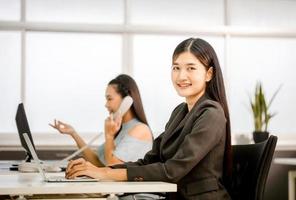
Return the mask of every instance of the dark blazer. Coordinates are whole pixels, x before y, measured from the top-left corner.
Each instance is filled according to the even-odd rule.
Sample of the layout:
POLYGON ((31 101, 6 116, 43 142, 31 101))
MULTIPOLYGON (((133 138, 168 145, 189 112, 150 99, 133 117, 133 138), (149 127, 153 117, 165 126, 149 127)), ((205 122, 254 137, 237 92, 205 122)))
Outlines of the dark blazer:
POLYGON ((171 195, 169 199, 211 200, 216 199, 231 199, 222 183, 223 166, 223 162, 226 133, 226 119, 222 108, 219 103, 211 100, 205 96, 202 96, 190 111, 188 112, 187 104, 183 103, 177 106, 172 113, 163 133, 154 141, 152 150, 147 153, 144 158, 134 162, 124 163, 127 170, 128 181, 161 181, 177 183, 178 189, 176 194, 171 195))

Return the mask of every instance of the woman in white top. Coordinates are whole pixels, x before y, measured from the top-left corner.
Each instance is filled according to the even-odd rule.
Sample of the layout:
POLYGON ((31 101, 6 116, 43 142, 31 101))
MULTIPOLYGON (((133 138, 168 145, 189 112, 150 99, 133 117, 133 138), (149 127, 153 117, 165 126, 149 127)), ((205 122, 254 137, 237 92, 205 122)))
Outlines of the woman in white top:
MULTIPOLYGON (((125 74, 121 74, 109 82, 106 89, 106 102, 105 106, 111 115, 105 120, 105 143, 98 147, 98 153, 89 148, 83 151, 83 155, 86 160, 97 166, 105 166, 123 163, 129 161, 135 161, 139 158, 143 157, 147 151, 151 150, 153 137, 147 122, 137 84, 133 78, 125 74), (117 111, 124 97, 131 96, 133 101, 133 103, 129 110, 121 116, 120 115, 113 119, 112 113, 117 111)), ((49 124, 61 133, 69 135, 74 139, 79 149, 87 144, 84 141, 71 125, 55 120, 53 124, 49 124)))

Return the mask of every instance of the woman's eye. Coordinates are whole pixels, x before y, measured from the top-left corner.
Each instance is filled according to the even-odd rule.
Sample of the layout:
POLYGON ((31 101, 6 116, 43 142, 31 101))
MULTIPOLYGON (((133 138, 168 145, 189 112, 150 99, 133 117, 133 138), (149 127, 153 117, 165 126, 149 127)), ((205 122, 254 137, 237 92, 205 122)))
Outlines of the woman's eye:
POLYGON ((178 66, 174 66, 173 65, 172 70, 179 70, 179 67, 178 66))
POLYGON ((196 70, 196 68, 194 67, 189 67, 188 69, 189 71, 196 70))

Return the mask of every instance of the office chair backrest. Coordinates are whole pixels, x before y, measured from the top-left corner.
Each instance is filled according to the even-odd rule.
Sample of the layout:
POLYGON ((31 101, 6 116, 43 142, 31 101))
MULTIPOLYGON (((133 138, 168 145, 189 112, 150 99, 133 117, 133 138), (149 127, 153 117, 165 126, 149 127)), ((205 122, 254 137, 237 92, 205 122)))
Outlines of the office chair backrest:
POLYGON ((265 185, 270 167, 275 149, 277 140, 277 137, 271 135, 268 140, 263 142, 254 144, 238 145, 232 145, 233 157, 233 169, 231 183, 227 188, 233 200, 262 200, 263 198, 265 185))

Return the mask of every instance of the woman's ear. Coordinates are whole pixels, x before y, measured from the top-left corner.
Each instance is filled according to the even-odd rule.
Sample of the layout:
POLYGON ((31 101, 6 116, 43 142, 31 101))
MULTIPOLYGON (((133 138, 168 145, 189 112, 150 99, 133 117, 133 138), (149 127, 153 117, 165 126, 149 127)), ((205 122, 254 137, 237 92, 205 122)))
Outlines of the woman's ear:
POLYGON ((207 70, 206 75, 206 82, 208 82, 212 79, 213 75, 213 67, 211 67, 207 70))

